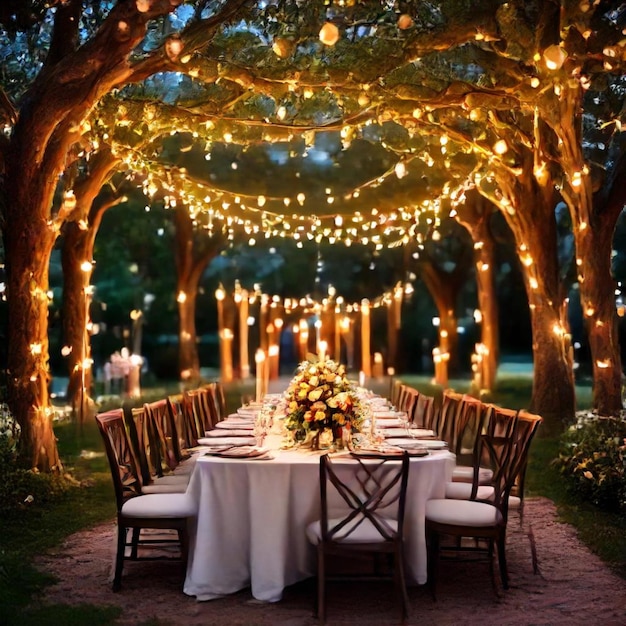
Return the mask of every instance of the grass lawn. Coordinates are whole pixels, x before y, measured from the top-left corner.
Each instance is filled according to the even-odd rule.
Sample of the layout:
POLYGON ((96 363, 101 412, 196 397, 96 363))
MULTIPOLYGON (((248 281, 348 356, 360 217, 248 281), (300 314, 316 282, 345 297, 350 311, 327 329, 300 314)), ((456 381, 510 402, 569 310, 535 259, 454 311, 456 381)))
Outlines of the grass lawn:
MULTIPOLYGON (((0 537, 0 624, 9 625, 88 624, 95 626, 116 623, 117 609, 90 606, 72 607, 63 606, 40 608, 37 601, 38 593, 50 580, 32 567, 31 563, 34 556, 57 545, 67 536, 78 530, 112 518, 115 514, 114 496, 109 471, 99 433, 95 421, 91 420, 80 428, 71 422, 59 423, 55 428, 60 452, 66 471, 82 485, 70 490, 53 502, 44 506, 34 502, 25 510, 8 519, 3 519, 0 537)), ((556 502, 561 519, 576 526, 582 540, 619 574, 626 579, 626 519, 600 512, 592 506, 580 503, 568 493, 562 478, 550 462, 558 453, 558 440, 553 436, 543 436, 540 430, 533 443, 526 483, 528 495, 546 496, 556 502)), ((507 407, 516 409, 528 406, 532 382, 529 377, 515 373, 500 376, 498 389, 490 400, 507 407)), ((242 394, 253 393, 253 382, 246 385, 234 384, 227 389, 227 404, 231 409, 239 405, 242 394)), ((404 381, 429 394, 440 393, 425 377, 407 377, 404 381)), ((146 391, 145 401, 178 391, 175 386, 146 391)), ((582 387, 576 390, 580 408, 590 406, 590 388, 582 387)), ((389 389, 389 381, 372 381, 372 386, 385 395, 389 389)), ((450 387, 462 392, 467 391, 468 381, 450 381, 450 387)))

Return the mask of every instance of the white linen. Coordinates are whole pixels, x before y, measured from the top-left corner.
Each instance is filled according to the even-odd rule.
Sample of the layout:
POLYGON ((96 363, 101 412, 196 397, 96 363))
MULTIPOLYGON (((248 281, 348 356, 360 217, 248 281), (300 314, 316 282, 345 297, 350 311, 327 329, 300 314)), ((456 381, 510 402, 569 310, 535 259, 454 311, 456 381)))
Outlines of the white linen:
POLYGON ((198 442, 201 446, 218 447, 229 445, 252 445, 256 443, 255 437, 247 436, 216 436, 212 437, 199 438, 198 442))
MULTIPOLYGON (((275 459, 262 463, 244 459, 232 460, 206 456, 199 458, 187 492, 198 503, 198 515, 191 529, 190 550, 184 592, 201 600, 214 599, 250 586, 253 596, 259 600, 272 602, 280 600, 285 587, 316 574, 315 551, 306 539, 306 527, 320 516, 319 491, 319 454, 305 451, 275 450, 275 459)), ((431 498, 443 498, 454 466, 454 456, 443 450, 424 457, 412 459, 408 487, 405 526, 406 530, 407 580, 422 584, 426 582, 426 551, 424 526, 426 501, 431 498)))

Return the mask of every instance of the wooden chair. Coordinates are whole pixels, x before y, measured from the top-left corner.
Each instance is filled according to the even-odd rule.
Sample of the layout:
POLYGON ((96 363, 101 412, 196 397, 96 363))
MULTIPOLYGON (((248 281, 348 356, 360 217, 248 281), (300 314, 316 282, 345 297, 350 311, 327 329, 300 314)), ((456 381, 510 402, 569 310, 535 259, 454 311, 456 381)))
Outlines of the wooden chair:
POLYGON ((144 560, 149 557, 140 556, 139 549, 147 547, 154 548, 163 547, 174 543, 180 546, 180 560, 186 561, 188 545, 187 525, 189 519, 195 515, 195 504, 187 494, 179 493, 157 494, 143 494, 137 463, 127 434, 123 411, 119 409, 96 415, 96 420, 103 439, 114 485, 117 507, 117 523, 118 527, 117 546, 112 590, 117 591, 121 586, 121 578, 125 559, 144 560), (141 531, 145 529, 167 529, 176 531, 177 539, 159 538, 141 538, 141 531), (132 529, 131 541, 128 540, 128 532, 132 529), (127 557, 127 547, 131 551, 127 557))
POLYGON ((144 405, 144 411, 149 429, 153 432, 154 445, 158 447, 158 452, 160 459, 160 465, 163 469, 162 476, 173 474, 190 473, 196 460, 190 453, 183 454, 179 444, 179 438, 176 428, 174 417, 171 411, 171 406, 165 398, 144 405))
MULTIPOLYGON (((405 583, 403 529, 406 494, 409 466, 409 456, 405 451, 401 456, 377 455, 360 458, 357 453, 352 453, 350 458, 334 462, 328 454, 320 457, 320 487, 321 519, 309 525, 306 530, 307 538, 317 548, 318 578, 317 609, 319 619, 323 623, 326 617, 325 589, 327 580, 326 557, 332 555, 352 556, 357 553, 389 554, 395 557, 393 575, 402 598, 402 618, 406 619, 408 612, 408 600, 405 583)), ((379 580, 381 575, 375 573, 371 575, 359 575, 357 579, 379 580)), ((342 576, 343 579, 356 577, 342 576)))
POLYGON ((171 475, 167 464, 163 462, 161 451, 161 444, 153 430, 152 424, 144 407, 134 407, 123 414, 130 443, 137 462, 143 493, 180 493, 185 491, 189 480, 189 476, 171 475))
POLYGON ((477 459, 479 447, 479 437, 487 427, 490 414, 490 408, 479 400, 468 395, 462 395, 458 404, 458 412, 454 419, 454 423, 448 424, 452 431, 448 434, 450 450, 457 456, 456 464, 452 476, 452 482, 472 483, 475 479, 475 472, 478 472, 478 485, 490 484, 493 475, 491 470, 488 466, 489 459, 477 459))
POLYGON ((186 416, 183 406, 183 393, 168 396, 167 400, 170 412, 173 418, 178 438, 178 446, 183 458, 187 456, 189 450, 197 445, 197 440, 195 437, 195 430, 186 416))
POLYGON ((214 428, 214 414, 211 409, 207 388, 200 388, 187 392, 192 401, 193 410, 195 418, 198 438, 205 437, 206 432, 214 428))
POLYGON ((412 420, 418 427, 432 430, 436 432, 435 415, 435 398, 421 393, 419 393, 417 397, 413 413, 412 420))
POLYGON ((472 487, 472 496, 469 500, 435 499, 426 502, 426 531, 428 551, 428 578, 434 598, 437 582, 438 563, 441 556, 457 557, 468 554, 487 559, 494 588, 496 588, 494 569, 494 547, 497 551, 500 576, 504 588, 508 589, 508 575, 505 546, 510 494, 516 479, 525 462, 532 438, 529 434, 533 430, 522 425, 516 416, 504 423, 507 431, 500 434, 489 433, 481 435, 480 456, 488 455, 493 469, 492 493, 488 499, 480 499, 477 477, 472 487), (442 546, 440 539, 445 536, 457 539, 453 544, 442 546), (473 542, 462 544, 462 538, 472 538, 473 542))

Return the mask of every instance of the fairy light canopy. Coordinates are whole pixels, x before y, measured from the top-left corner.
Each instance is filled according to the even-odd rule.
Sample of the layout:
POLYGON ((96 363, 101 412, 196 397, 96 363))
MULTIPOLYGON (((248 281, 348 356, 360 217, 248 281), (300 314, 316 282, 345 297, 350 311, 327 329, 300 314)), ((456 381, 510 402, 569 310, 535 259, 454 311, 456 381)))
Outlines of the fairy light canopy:
MULTIPOLYGON (((607 94, 623 94, 624 10, 593 11, 585 1, 556 13, 549 7, 528 7, 529 3, 497 1, 476 4, 450 0, 433 3, 330 1, 305 2, 255 2, 243 18, 223 26, 208 44, 201 28, 190 20, 189 7, 179 9, 179 31, 171 35, 164 46, 167 70, 103 100, 84 135, 86 144, 109 143, 149 197, 162 196, 169 205, 185 204, 209 232, 244 233, 253 241, 260 236, 388 246, 413 241, 425 221, 434 233, 439 220, 464 199, 464 189, 476 185, 505 211, 513 211, 498 190, 497 174, 519 176, 524 152, 535 145, 538 113, 553 110, 565 91, 576 83, 589 94, 585 101, 600 123, 585 130, 594 136, 587 149, 606 147, 621 131, 621 119, 607 120, 607 94)), ((558 166, 560 148, 555 139, 535 165, 535 177, 558 166)), ((568 181, 575 191, 583 169, 568 181)))

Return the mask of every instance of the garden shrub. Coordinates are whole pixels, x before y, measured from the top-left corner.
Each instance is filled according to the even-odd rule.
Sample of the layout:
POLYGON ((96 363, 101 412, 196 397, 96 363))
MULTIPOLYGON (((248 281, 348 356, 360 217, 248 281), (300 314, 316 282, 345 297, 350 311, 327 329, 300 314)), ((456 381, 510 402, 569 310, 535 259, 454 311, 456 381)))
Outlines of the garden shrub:
POLYGON ((35 471, 20 468, 17 463, 17 450, 20 433, 20 427, 12 416, 7 405, 3 403, 0 406, 0 518, 7 518, 18 514, 26 509, 48 503, 70 488, 71 482, 65 477, 55 474, 41 474, 35 471))
POLYGON ((585 500, 589 501, 606 511, 621 513, 626 513, 626 421, 620 418, 598 416, 590 414, 579 415, 578 422, 570 427, 561 437, 561 450, 556 463, 572 491, 585 500))

